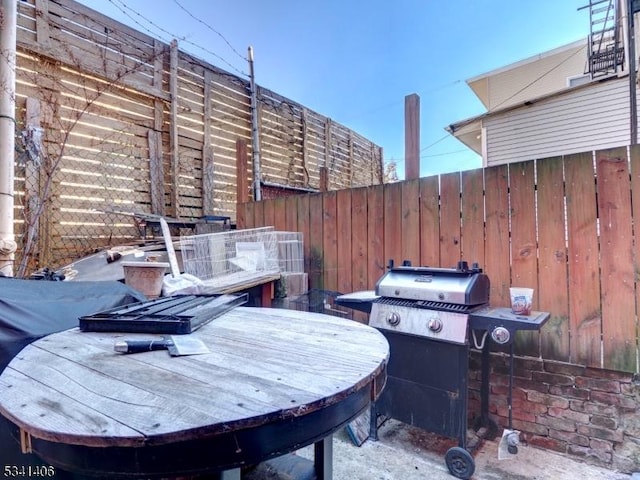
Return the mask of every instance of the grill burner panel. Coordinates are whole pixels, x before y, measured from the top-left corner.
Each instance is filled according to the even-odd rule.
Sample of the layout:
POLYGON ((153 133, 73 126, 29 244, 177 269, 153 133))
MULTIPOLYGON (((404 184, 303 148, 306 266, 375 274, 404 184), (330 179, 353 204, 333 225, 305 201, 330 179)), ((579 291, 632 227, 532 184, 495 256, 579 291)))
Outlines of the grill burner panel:
POLYGON ((449 311, 424 309, 403 305, 397 305, 393 302, 377 302, 372 305, 369 325, 380 329, 442 341, 454 343, 463 344, 467 343, 468 321, 468 315, 449 311))

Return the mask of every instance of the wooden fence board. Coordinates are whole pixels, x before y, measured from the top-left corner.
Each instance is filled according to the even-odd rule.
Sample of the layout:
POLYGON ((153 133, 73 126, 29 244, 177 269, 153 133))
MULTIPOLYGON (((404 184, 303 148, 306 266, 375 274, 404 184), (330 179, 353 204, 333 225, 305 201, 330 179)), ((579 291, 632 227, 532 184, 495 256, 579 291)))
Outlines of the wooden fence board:
POLYGON ((636 367, 636 344, 635 293, 633 261, 630 181, 626 148, 621 148, 596 152, 598 208, 600 223, 600 255, 602 310, 602 317, 616 321, 603 321, 603 340, 604 368, 623 371, 633 371, 636 367))
POLYGON ((337 237, 338 233, 337 220, 337 195, 334 190, 323 195, 322 205, 323 213, 323 241, 322 248, 324 260, 323 265, 324 270, 323 275, 323 289, 332 291, 336 291, 338 286, 338 278, 337 271, 339 266, 338 263, 337 237))
POLYGON ((475 169, 462 172, 461 177, 462 204, 461 247, 461 258, 465 260, 471 264, 475 262, 483 269, 486 261, 484 251, 485 246, 484 207, 484 181, 482 169, 475 169))
POLYGON ((264 219, 264 226, 275 226, 276 222, 275 200, 269 200, 264 202, 264 213, 263 211, 264 219))
POLYGON ((440 244, 439 203, 439 184, 437 175, 420 179, 420 265, 435 267, 440 265, 440 244))
MULTIPOLYGON (((636 226, 640 218, 640 185, 640 145, 634 145, 630 147, 630 157, 631 185, 633 194, 632 197, 632 216, 636 226)), ((634 279, 636 283, 636 315, 640 314, 640 288, 638 288, 638 282, 640 282, 640 242, 638 239, 639 231, 635 226, 634 231, 635 238, 633 243, 634 253, 634 279)), ((640 331, 637 330, 636 336, 640 336, 640 331)))
POLYGON ((368 187, 367 191, 367 271, 368 285, 367 289, 374 289, 376 283, 385 272, 386 258, 385 260, 386 241, 384 233, 384 194, 385 186, 368 187))
POLYGON ((601 366, 601 333, 602 313, 600 303, 596 199, 595 175, 591 153, 568 155, 564 159, 568 233, 568 258, 571 362, 596 367, 601 366))
POLYGON ((509 221, 508 186, 508 168, 506 164, 486 170, 485 174, 486 232, 485 259, 486 263, 485 269, 491 280, 491 289, 490 296, 492 304, 498 306, 510 306, 510 300, 509 292, 510 282, 509 221))
POLYGON ((445 174, 440 177, 440 259, 439 266, 447 268, 455 267, 460 259, 461 249, 460 184, 460 172, 445 174))
POLYGON ((273 225, 276 231, 286 231, 286 222, 285 205, 286 197, 279 197, 271 201, 274 203, 274 221, 273 225))
POLYGON ((568 290, 567 279, 567 254, 565 242, 564 185, 562 157, 537 160, 537 170, 538 208, 539 216, 538 229, 539 273, 537 297, 539 307, 551 313, 551 317, 541 332, 541 350, 543 358, 567 362, 570 358, 568 290))
MULTIPOLYGON (((509 185, 511 228, 511 285, 516 286, 534 288, 534 299, 533 308, 537 310, 538 301, 537 254, 536 225, 535 181, 533 160, 509 165, 509 185)), ((517 333, 515 349, 518 354, 539 357, 539 332, 523 332, 517 333)))
POLYGON ((338 190, 336 194, 337 209, 336 220, 337 229, 336 233, 337 237, 337 286, 336 290, 341 293, 348 293, 352 292, 352 271, 353 267, 352 258, 352 250, 353 246, 352 233, 352 199, 351 190, 345 189, 343 190, 338 190))
POLYGON ((402 242, 402 183, 393 183, 385 185, 384 192, 384 209, 383 213, 384 217, 384 257, 385 265, 390 260, 394 261, 395 265, 400 265, 403 259, 402 242))
POLYGON ((351 234, 352 238, 351 253, 352 283, 352 291, 360 291, 368 289, 367 261, 368 237, 368 228, 367 224, 368 212, 367 188, 363 188, 353 189, 351 197, 351 234))
POLYGON ((401 219, 402 241, 402 260, 409 260, 412 265, 416 266, 420 264, 420 184, 419 179, 402 182, 402 214, 401 219))
POLYGON ((309 258, 310 260, 310 220, 309 195, 298 195, 295 197, 297 200, 296 205, 298 226, 297 231, 301 233, 303 238, 304 266, 304 271, 308 273, 310 265, 309 258))
POLYGON ((290 232, 298 232, 298 221, 297 214, 298 216, 297 202, 298 196, 291 196, 285 197, 285 231, 290 232))
POLYGON ((309 240, 310 256, 309 261, 310 265, 308 270, 309 276, 309 288, 322 289, 324 286, 323 270, 324 260, 323 240, 324 236, 323 222, 324 218, 323 207, 323 195, 319 194, 314 194, 309 196, 309 240))

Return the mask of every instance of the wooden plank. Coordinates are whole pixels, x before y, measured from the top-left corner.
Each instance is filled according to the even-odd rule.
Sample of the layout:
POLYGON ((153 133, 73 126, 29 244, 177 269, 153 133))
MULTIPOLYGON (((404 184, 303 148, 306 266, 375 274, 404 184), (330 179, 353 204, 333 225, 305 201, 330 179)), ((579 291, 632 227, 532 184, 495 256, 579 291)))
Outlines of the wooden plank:
POLYGON ((367 188, 367 289, 373 290, 376 283, 385 272, 385 268, 386 262, 384 253, 386 240, 384 234, 384 184, 367 188))
MULTIPOLYGON (((212 112, 211 103, 211 80, 212 74, 210 70, 205 70, 204 83, 203 82, 204 93, 203 138, 204 136, 202 151, 202 189, 203 193, 202 208, 204 215, 213 215, 215 211, 214 193, 214 179, 215 175, 214 156, 214 150, 211 141, 211 116, 212 112)), ((237 201, 241 201, 238 196, 237 201)))
POLYGON ((402 242, 402 183, 398 182, 384 185, 384 210, 383 208, 384 218, 384 260, 387 265, 389 261, 393 261, 395 265, 401 265, 403 259, 402 242))
POLYGON ((164 215, 164 203, 165 191, 164 172, 161 152, 157 150, 160 143, 159 138, 159 133, 149 129, 148 134, 149 162, 149 175, 151 191, 151 212, 160 215, 164 215))
POLYGON ((276 211, 275 204, 276 206, 275 200, 263 200, 264 208, 264 221, 263 226, 276 226, 276 211))
POLYGON ((440 214, 439 209, 439 176, 432 176, 420 179, 420 265, 435 267, 440 265, 440 227, 439 218, 440 214))
POLYGON ((633 266, 633 243, 630 180, 626 147, 596 152, 597 192, 601 246, 600 250, 601 292, 602 296, 603 338, 604 367, 613 370, 631 372, 635 372, 637 363, 636 342, 635 297, 635 274, 633 266))
POLYGON ((249 201, 249 193, 248 174, 247 170, 249 161, 247 151, 247 142, 239 138, 236 142, 236 186, 237 184, 236 197, 238 203, 245 203, 249 201))
POLYGON ((297 231, 301 233, 303 237, 304 267, 304 271, 308 273, 310 270, 310 256, 311 252, 310 245, 310 214, 309 195, 299 195, 295 197, 297 201, 296 203, 298 226, 297 231))
POLYGON ((538 220, 538 237, 539 275, 537 291, 538 304, 541 310, 550 312, 551 316, 540 333, 542 357, 546 359, 568 362, 570 358, 569 313, 568 297, 569 298, 567 271, 567 254, 565 242, 564 186, 562 157, 537 160, 537 192, 538 212, 545 212, 538 220))
POLYGON ((484 214, 484 180, 483 169, 480 168, 461 172, 461 190, 462 214, 461 237, 461 258, 465 260, 470 264, 478 263, 482 269, 485 264, 485 237, 484 214))
POLYGON ((594 367, 601 367, 601 339, 602 317, 600 298, 596 198, 595 175, 591 153, 568 155, 564 159, 567 216, 569 301, 570 323, 570 362, 594 367))
POLYGON ((323 288, 325 290, 336 291, 338 287, 338 277, 337 273, 339 265, 338 264, 337 238, 338 234, 337 215, 337 193, 334 191, 323 194, 322 208, 323 212, 323 288))
MULTIPOLYGON (((511 285, 519 287, 534 288, 533 310, 539 310, 537 264, 536 217, 535 188, 534 161, 528 161, 509 165, 511 240, 511 285)), ((518 354, 536 357, 540 356, 539 331, 522 331, 517 333, 516 338, 515 350, 518 354)))
POLYGON ((255 212, 255 206, 256 202, 247 202, 245 203, 237 204, 236 215, 236 229, 249 229, 255 227, 255 222, 254 218, 255 212))
POLYGON ((439 266, 447 268, 455 267, 461 258, 461 204, 460 195, 461 189, 459 172, 445 174, 440 176, 440 259, 439 266))
POLYGON ((323 194, 314 194, 309 196, 309 248, 310 252, 309 257, 309 288, 320 289, 324 288, 324 277, 323 273, 324 267, 324 251, 323 240, 324 236, 323 221, 324 217, 323 208, 323 194))
POLYGON ((276 231, 286 231, 286 225, 285 202, 285 197, 279 197, 271 201, 274 203, 274 221, 273 225, 276 231))
POLYGON ((254 210, 254 221, 253 228, 257 227, 270 226, 265 223, 265 213, 264 215, 265 207, 264 209, 265 202, 263 201, 257 202, 253 201, 255 202, 251 202, 253 206, 254 210))
MULTIPOLYGON (((638 219, 640 219, 640 145, 632 145, 630 148, 630 161, 632 200, 632 216, 634 225, 638 225, 638 219)), ((640 315, 640 290, 637 286, 640 277, 637 272, 640 272, 640 233, 636 227, 633 232, 635 237, 633 242, 634 262, 634 272, 636 272, 635 279, 636 283, 636 316, 640 315)), ((639 331, 636 335, 640 335, 639 331)))
POLYGON ((177 70, 178 54, 178 49, 177 40, 172 40, 170 48, 170 97, 171 97, 169 118, 171 158, 170 179, 171 188, 170 193, 170 202, 169 211, 175 218, 179 209, 179 196, 177 186, 180 173, 179 143, 178 134, 178 74, 177 70))
POLYGON ((409 260, 413 266, 420 265, 420 181, 417 179, 402 182, 402 201, 402 215, 401 219, 402 225, 402 242, 403 260, 409 260))
POLYGON ((336 290, 341 293, 350 293, 353 291, 352 284, 352 272, 353 268, 352 255, 352 201, 351 190, 346 189, 337 191, 336 195, 337 209, 336 213, 337 237, 337 286, 336 290))
MULTIPOLYGON (((352 277, 351 292, 362 291, 368 289, 368 271, 367 267, 368 263, 367 253, 368 249, 368 201, 367 197, 368 189, 365 187, 351 190, 351 253, 352 277)), ((366 324, 368 316, 362 312, 353 311, 353 319, 366 324)))
POLYGON ((35 4, 36 18, 36 41, 42 48, 46 48, 50 47, 49 11, 49 0, 36 0, 35 4))
POLYGON ((285 226, 284 230, 288 232, 298 232, 298 221, 297 216, 298 212, 297 205, 297 195, 293 195, 285 197, 285 226))
POLYGON ((487 168, 485 172, 486 237, 485 256, 485 272, 489 275, 491 282, 490 295, 492 306, 510 306, 510 298, 509 294, 510 280, 509 218, 508 179, 508 168, 505 164, 500 166, 487 168))

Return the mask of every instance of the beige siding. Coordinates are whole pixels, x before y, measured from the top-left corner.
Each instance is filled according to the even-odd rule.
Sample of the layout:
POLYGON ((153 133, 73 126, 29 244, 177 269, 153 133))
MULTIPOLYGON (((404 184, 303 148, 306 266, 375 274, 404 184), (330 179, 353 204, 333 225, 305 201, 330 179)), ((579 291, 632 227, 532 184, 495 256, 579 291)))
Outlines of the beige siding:
POLYGON ((483 124, 487 133, 487 162, 488 166, 620 146, 629 144, 628 78, 621 78, 601 83, 537 103, 530 106, 484 119, 483 124))
POLYGON ((567 87, 567 78, 582 75, 585 71, 587 59, 587 43, 583 41, 559 48, 485 74, 468 81, 470 87, 489 111, 510 106, 559 91, 567 87))

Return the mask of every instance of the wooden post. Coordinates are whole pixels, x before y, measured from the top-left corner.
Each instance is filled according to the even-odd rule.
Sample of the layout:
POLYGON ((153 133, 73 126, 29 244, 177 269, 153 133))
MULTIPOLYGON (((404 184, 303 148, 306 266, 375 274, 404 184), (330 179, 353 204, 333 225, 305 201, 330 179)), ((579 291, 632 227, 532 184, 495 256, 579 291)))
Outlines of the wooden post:
POLYGON ((214 176, 215 172, 213 147, 211 143, 212 92, 211 85, 213 79, 213 75, 211 71, 207 69, 204 75, 204 115, 202 159, 202 211, 203 215, 213 215, 215 210, 214 195, 214 176))
POLYGON ((236 142, 236 168, 237 200, 238 204, 246 203, 249 201, 248 192, 248 184, 247 165, 248 161, 247 148, 247 141, 239 138, 236 142))
POLYGON ((328 190, 328 171, 327 167, 320 167, 319 171, 320 177, 320 191, 323 192, 327 192, 328 190))
POLYGON ((176 219, 179 215, 179 197, 178 193, 179 183, 179 173, 180 169, 179 160, 178 131, 178 77, 178 45, 176 40, 172 40, 170 47, 170 97, 171 101, 170 106, 170 137, 171 159, 171 170, 170 174, 171 188, 171 213, 176 219))
POLYGON ((50 22, 48 7, 48 0, 36 0, 35 4, 36 12, 35 19, 36 17, 36 39, 39 46, 45 49, 51 48, 50 37, 49 20, 50 22))
POLYGON ((405 180, 417 179, 420 175, 420 100, 418 94, 412 94, 405 97, 405 180))
MULTIPOLYGON (((154 125, 153 130, 148 132, 148 138, 150 169, 151 195, 151 205, 152 213, 159 215, 165 215, 165 200, 163 154, 162 135, 164 108, 164 104, 162 100, 156 97, 154 100, 154 125)), ((154 39, 154 67, 153 86, 160 91, 162 90, 163 58, 164 46, 160 41, 154 39)))

